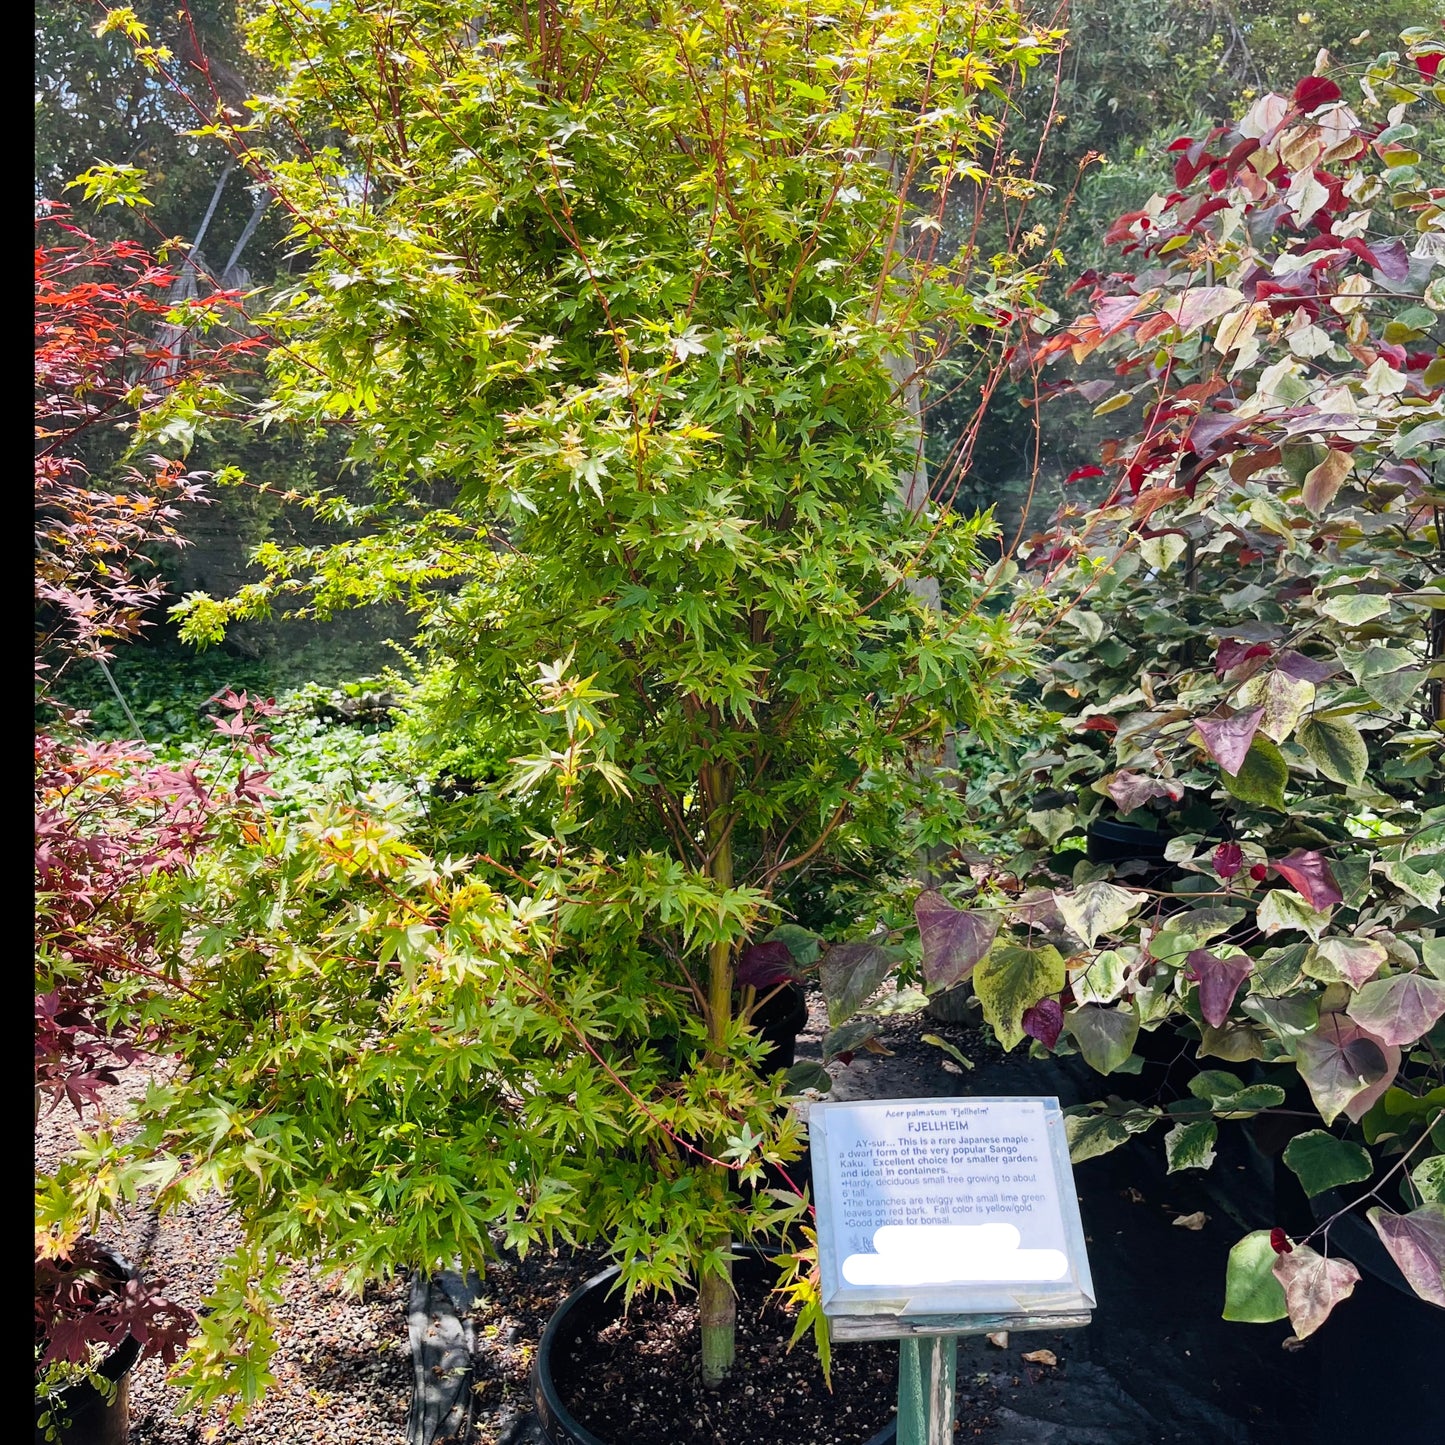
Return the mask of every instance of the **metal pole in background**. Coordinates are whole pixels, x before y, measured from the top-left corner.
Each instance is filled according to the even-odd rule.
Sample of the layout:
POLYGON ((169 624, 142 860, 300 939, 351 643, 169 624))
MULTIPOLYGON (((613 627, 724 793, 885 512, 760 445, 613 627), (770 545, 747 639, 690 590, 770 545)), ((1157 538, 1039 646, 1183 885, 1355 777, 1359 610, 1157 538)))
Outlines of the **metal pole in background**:
POLYGON ((952 1445, 954 1434, 957 1335, 911 1336, 900 1340, 899 1387, 897 1426, 897 1445, 952 1445))

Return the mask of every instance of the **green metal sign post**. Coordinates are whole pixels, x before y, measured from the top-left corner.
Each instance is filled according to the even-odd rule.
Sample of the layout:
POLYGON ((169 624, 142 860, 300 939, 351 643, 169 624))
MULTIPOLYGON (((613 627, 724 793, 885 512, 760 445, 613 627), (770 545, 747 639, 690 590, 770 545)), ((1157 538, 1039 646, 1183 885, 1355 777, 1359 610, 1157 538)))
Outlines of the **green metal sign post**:
POLYGON ((911 1336, 900 1341, 899 1384, 897 1425, 897 1445, 951 1445, 954 1439, 957 1335, 911 1336))

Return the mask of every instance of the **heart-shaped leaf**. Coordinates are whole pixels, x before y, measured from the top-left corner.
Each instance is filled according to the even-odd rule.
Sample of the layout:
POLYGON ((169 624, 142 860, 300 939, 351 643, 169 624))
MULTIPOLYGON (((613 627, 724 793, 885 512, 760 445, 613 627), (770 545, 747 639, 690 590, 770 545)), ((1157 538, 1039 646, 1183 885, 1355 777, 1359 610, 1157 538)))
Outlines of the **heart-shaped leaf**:
POLYGON ((846 1023, 839 1027, 831 1029, 825 1034, 822 1044, 822 1052, 825 1062, 842 1056, 846 1063, 851 1054, 877 1035, 881 1024, 877 1019, 865 1017, 846 1023))
POLYGON ((790 1093, 798 1093, 805 1089, 810 1089, 820 1092, 827 1092, 831 1086, 831 1077, 823 1066, 815 1061, 804 1060, 794 1065, 786 1074, 787 1088, 790 1093))
POLYGON ((1293 1138, 1282 1154, 1286 1165, 1298 1176, 1307 1195, 1313 1196, 1343 1184, 1370 1179, 1374 1164, 1367 1151, 1360 1146, 1338 1138, 1324 1130, 1311 1130, 1293 1138))
POLYGON ((892 970, 901 955, 898 950, 884 946, 880 941, 867 940, 861 942, 842 944, 829 949, 820 968, 820 984, 826 1000, 829 1024, 835 1028, 850 1018, 877 989, 892 970))
POLYGON ((1342 486, 1351 469, 1350 454, 1341 450, 1329 449, 1321 462, 1307 473, 1302 487, 1302 499, 1311 512, 1318 516, 1328 507, 1342 486))
POLYGON ((1077 1163, 1109 1152, 1130 1140, 1131 1133, 1118 1118, 1108 1114, 1089 1114, 1065 1117, 1066 1136, 1069 1142, 1071 1163, 1077 1163))
POLYGON ((1261 901, 1256 912, 1256 924, 1267 937, 1284 930, 1300 930, 1313 939, 1318 940, 1330 921, 1331 913, 1314 910, 1291 890, 1277 889, 1270 891, 1261 901))
POLYGON ((1208 752, 1227 774, 1238 774, 1243 766, 1264 715, 1264 707, 1260 706, 1223 719, 1199 719, 1193 723, 1208 752))
POLYGON ((1317 1028, 1319 1021, 1318 1001, 1313 997, 1301 994, 1287 994, 1277 998, 1253 991, 1239 1005, 1244 1014, 1260 1023, 1283 1042, 1292 1047, 1294 1041, 1307 1036, 1317 1028))
POLYGON ((1445 1205, 1429 1203, 1406 1215, 1391 1214, 1379 1207, 1370 1208, 1368 1217, 1385 1247, 1407 1281, 1419 1296, 1445 1309, 1445 1205))
POLYGON ((1280 653, 1275 661, 1277 667, 1291 676, 1318 684, 1337 674, 1340 669, 1335 663, 1323 661, 1292 650, 1285 650, 1280 653))
POLYGON ((1445 1012, 1445 983, 1418 973, 1405 973, 1364 983, 1348 1006, 1347 1012, 1354 1021, 1385 1043, 1408 1046, 1420 1039, 1445 1012))
POLYGON ((1122 1006, 1107 1007, 1091 1004, 1075 1010, 1067 1016, 1065 1025, 1085 1061, 1096 1071, 1106 1075, 1114 1071, 1131 1055, 1139 1030, 1139 1017, 1132 1007, 1122 1006))
POLYGON ((1323 853, 1313 850, 1296 850, 1274 862, 1273 867, 1315 911, 1324 911, 1340 903, 1343 896, 1323 853))
POLYGON ((1350 786, 1359 786, 1365 778, 1369 764, 1369 753, 1362 734, 1354 725, 1344 718, 1332 717, 1315 717, 1304 720, 1298 731, 1298 741, 1303 745, 1320 772, 1333 781, 1350 786))
POLYGON ((1223 1027, 1215 1028, 1205 1024, 1201 1031, 1201 1040, 1197 1051, 1198 1057, 1213 1057, 1232 1062, 1239 1062, 1264 1057, 1263 1041, 1258 1032, 1247 1024, 1236 1021, 1228 1021, 1223 1027))
MULTIPOLYGON (((1373 978, 1388 956, 1383 945, 1372 940, 1340 937, 1323 938, 1314 946, 1313 953, 1321 960, 1341 979, 1357 989, 1373 978)), ((1327 975, 1323 975, 1325 981, 1331 981, 1327 975)))
POLYGON ((776 927, 760 941, 766 943, 779 942, 786 946, 799 968, 806 968, 816 961, 820 952, 822 942, 818 935, 796 924, 784 923, 776 927))
POLYGON ((975 968, 972 982, 987 1019, 1005 1050, 1014 1047, 1024 1036, 1022 1021, 1024 1013, 1045 997, 1059 995, 1065 984, 1065 964, 1058 950, 1049 945, 1033 948, 1012 944, 996 944, 975 968))
POLYGON ((1076 1003, 1110 1003, 1122 995, 1128 985, 1130 973, 1140 965, 1136 950, 1124 951, 1105 950, 1097 953, 1084 964, 1071 966, 1069 970, 1069 981, 1076 1003))
POLYGON ((1302 1243, 1290 1251, 1277 1254, 1272 1273, 1283 1287, 1288 1315, 1297 1337, 1303 1340, 1322 1325, 1336 1304, 1349 1297, 1360 1278, 1359 1271, 1347 1260, 1326 1258, 1302 1243))
POLYGON ((1221 958, 1204 950, 1195 950, 1187 956, 1186 977, 1198 984, 1200 1009, 1205 1020, 1213 1029, 1223 1028, 1240 986, 1253 971, 1254 961, 1244 954, 1221 958))
POLYGON ((1146 901, 1147 895, 1140 892, 1124 889, 1103 881, 1095 881, 1072 893, 1059 891, 1054 894, 1054 900, 1062 917, 1070 930, 1092 949, 1101 934, 1116 934, 1124 928, 1132 914, 1146 901))
POLYGON ((1257 674, 1246 682, 1238 695, 1241 705, 1263 705, 1264 714, 1260 724, 1262 734, 1276 742, 1284 742, 1293 732, 1300 719, 1316 697, 1314 683, 1278 669, 1257 674))
POLYGON ((915 905, 915 916, 919 929, 922 948, 922 969, 928 991, 935 992, 948 988, 967 977, 991 947, 999 927, 999 915, 995 913, 976 913, 954 907, 934 889, 921 893, 915 905))
POLYGON ((1224 772, 1222 779, 1226 791, 1243 802, 1281 812, 1287 812, 1284 793, 1288 778, 1288 765, 1278 747, 1266 737, 1256 735, 1237 775, 1224 772))
POLYGON ((1277 1255, 1271 1243, 1271 1230, 1257 1230, 1238 1241, 1230 1251, 1226 1272, 1223 1319, 1240 1322, 1266 1323, 1285 1318, 1288 1311, 1283 1287, 1272 1271, 1277 1255))
POLYGON ((1158 779, 1131 769, 1120 769, 1104 780, 1103 788, 1121 811, 1127 813, 1133 812, 1155 798, 1166 798, 1176 801, 1182 797, 1184 789, 1182 784, 1172 779, 1158 779))
POLYGON ((751 986, 758 989, 767 989, 796 978, 797 972, 793 955, 784 943, 777 941, 764 941, 744 949, 739 955, 735 971, 735 980, 741 986, 751 986))
POLYGON ((1372 1087, 1394 1076, 1383 1044, 1341 1013, 1322 1015, 1317 1031, 1300 1039, 1296 1047, 1296 1064, 1325 1123, 1330 1125, 1350 1102, 1372 1087))
POLYGON ((1217 1139, 1217 1126, 1211 1118, 1175 1124, 1165 1136, 1165 1148, 1168 1167, 1167 1172, 1172 1173, 1187 1168, 1208 1169, 1215 1159, 1214 1145, 1217 1139))

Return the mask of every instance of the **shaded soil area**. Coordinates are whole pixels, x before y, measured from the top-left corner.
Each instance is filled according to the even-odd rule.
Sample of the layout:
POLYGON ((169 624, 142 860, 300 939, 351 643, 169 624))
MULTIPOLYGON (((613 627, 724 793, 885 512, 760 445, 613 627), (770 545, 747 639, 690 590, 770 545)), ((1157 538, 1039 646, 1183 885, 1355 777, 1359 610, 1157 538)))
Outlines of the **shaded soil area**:
MULTIPOLYGON (((763 1442, 785 1442, 789 1445, 860 1445, 890 1421, 895 1407, 897 1352, 890 1344, 868 1344, 835 1351, 830 1391, 813 1350, 804 1345, 788 1352, 792 1320, 768 1295, 769 1285, 761 1269, 738 1268, 736 1281, 739 1303, 735 1377, 719 1392, 701 1385, 698 1311, 694 1301, 636 1300, 630 1310, 597 1329, 602 1319, 579 1331, 555 1360, 559 1390, 574 1417, 603 1440, 631 1445, 673 1445, 681 1439, 696 1445, 759 1445, 763 1442)), ((980 1401, 959 1401, 970 1425, 987 1423, 980 1401)))

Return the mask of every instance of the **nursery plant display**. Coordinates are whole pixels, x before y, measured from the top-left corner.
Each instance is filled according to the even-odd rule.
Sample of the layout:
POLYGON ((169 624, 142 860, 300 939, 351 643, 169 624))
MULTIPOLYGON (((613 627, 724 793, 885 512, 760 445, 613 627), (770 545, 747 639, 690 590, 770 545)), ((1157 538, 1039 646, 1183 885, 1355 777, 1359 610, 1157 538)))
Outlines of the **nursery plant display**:
MULTIPOLYGON (((1309 75, 1289 95, 1263 94, 1238 121, 1172 143, 1173 187, 1110 228, 1121 270, 1081 278, 1082 314, 1041 348, 1081 368, 1064 386, 1138 425, 1070 480, 1102 490, 1099 503, 1071 505, 1031 544, 1025 577, 1056 602, 1041 700, 1058 725, 1019 765, 1014 806, 1034 848, 976 871, 978 919, 1004 920, 999 939, 972 970, 973 987, 1003 1043, 1075 1050, 1100 1074, 1147 1072, 1147 1102, 1109 1098, 1071 1121, 1073 1156, 1082 1161, 1159 1125, 1172 1170, 1210 1166, 1220 1121, 1313 1110, 1282 1155, 1308 1196, 1345 1188, 1344 1208, 1361 1208, 1414 1292, 1444 1307, 1445 943, 1439 931, 1445 857, 1441 687, 1445 671, 1445 563, 1440 528, 1445 234, 1439 183, 1438 38, 1420 30, 1355 76, 1309 75), (1096 816, 1156 830, 1175 878, 1161 882, 1146 863, 1091 862, 1068 848, 1096 816)), ((1266 1219, 1231 1254, 1225 1314, 1241 1320, 1289 1319, 1304 1338, 1354 1289, 1356 1266, 1329 1253, 1332 1214, 1294 1240, 1266 1219)))
MULTIPOLYGON (((956 347, 993 379, 1032 317, 1039 277, 1021 219, 1028 167, 1001 149, 1006 96, 1057 44, 1008 5, 915 4, 865 11, 812 0, 778 7, 699 6, 645 16, 585 3, 564 10, 358 4, 259 14, 252 41, 283 80, 246 126, 215 128, 286 206, 309 271, 270 312, 273 415, 349 426, 379 486, 354 539, 333 549, 261 549, 265 578, 229 601, 192 596, 179 611, 189 638, 215 638, 230 618, 290 604, 326 611, 386 595, 424 612, 429 661, 408 725, 440 751, 473 736, 496 767, 470 784, 478 825, 460 844, 340 805, 213 852, 209 866, 158 891, 154 907, 185 974, 166 1021, 188 1070, 147 1100, 131 1168, 149 1151, 191 1159, 166 1192, 225 1182, 251 1235, 203 1323, 191 1379, 201 1395, 262 1378, 264 1283, 278 1250, 344 1265, 357 1278, 398 1268, 484 1267, 496 1230, 514 1247, 601 1238, 619 1263, 623 1290, 698 1288, 704 1381, 720 1384, 732 1360, 731 1241, 776 1236, 807 1209, 798 1189, 752 1188, 799 1158, 800 1130, 748 1018, 820 954, 817 937, 787 924, 787 886, 819 861, 897 855, 901 825, 927 793, 944 832, 951 790, 927 768, 951 725, 991 734, 1021 655, 980 551, 991 525, 934 506, 922 470, 919 409, 935 357, 956 347), (1023 260, 939 249, 943 209, 1003 213, 1023 260), (288 156, 264 144, 279 131, 335 140, 288 156)), ((831 989, 866 997, 898 963, 861 916, 820 962, 831 989)), ((804 1255, 784 1256, 800 1334, 819 1322, 804 1255)))

